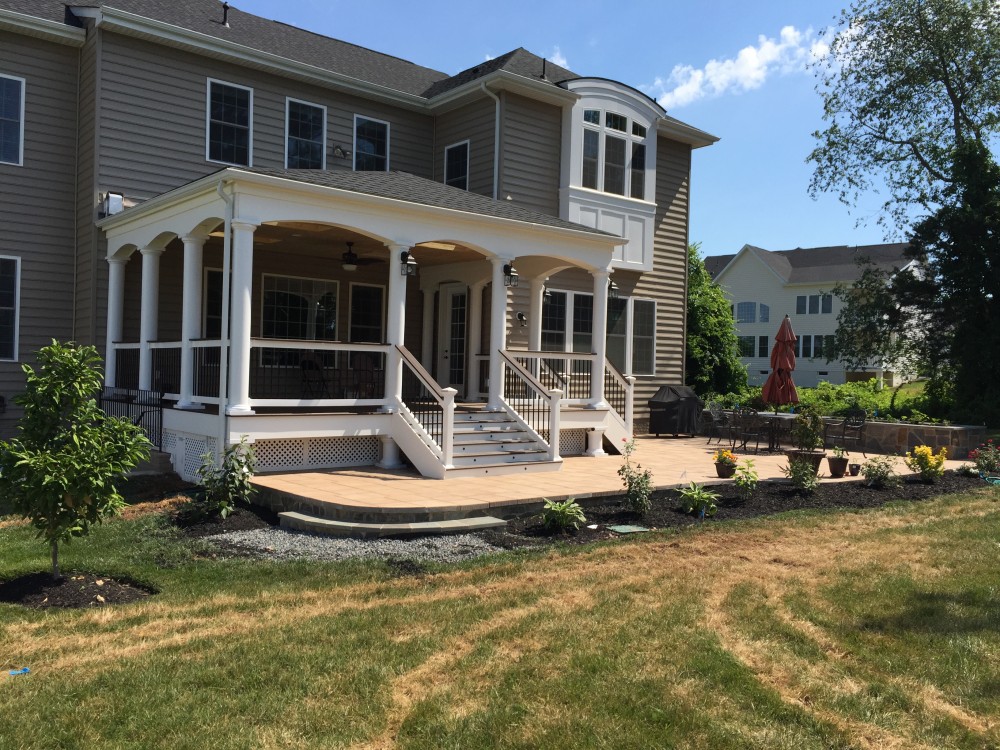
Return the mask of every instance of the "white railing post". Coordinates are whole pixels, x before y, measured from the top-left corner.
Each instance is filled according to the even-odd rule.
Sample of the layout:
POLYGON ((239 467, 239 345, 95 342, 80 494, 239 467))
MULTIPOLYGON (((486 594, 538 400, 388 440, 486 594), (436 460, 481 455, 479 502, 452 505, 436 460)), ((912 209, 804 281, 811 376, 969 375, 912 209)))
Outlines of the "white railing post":
POLYGON ((548 458, 551 462, 560 460, 560 438, 561 416, 561 401, 562 391, 557 389, 547 391, 550 401, 549 428, 549 451, 548 458))
POLYGON ((453 468, 454 440, 454 420, 456 407, 455 400, 458 391, 453 388, 445 388, 441 390, 445 397, 442 406, 442 445, 443 463, 445 468, 453 468))
POLYGON ((636 379, 634 376, 628 375, 624 377, 627 384, 625 396, 625 415, 624 415, 627 432, 630 437, 634 435, 633 423, 634 401, 634 386, 636 379))

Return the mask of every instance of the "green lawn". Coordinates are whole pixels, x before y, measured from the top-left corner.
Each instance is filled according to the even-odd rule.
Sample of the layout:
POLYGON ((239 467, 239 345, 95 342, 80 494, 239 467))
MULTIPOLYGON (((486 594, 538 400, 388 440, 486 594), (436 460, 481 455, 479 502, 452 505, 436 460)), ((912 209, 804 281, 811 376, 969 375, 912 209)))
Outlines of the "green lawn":
MULTIPOLYGON (((0 604, 0 748, 660 748, 982 748, 1000 745, 1000 541, 998 496, 986 489, 976 494, 861 513, 803 514, 661 534, 614 544, 484 560, 420 577, 394 578, 382 564, 277 563, 211 560, 201 544, 179 541, 159 516, 113 522, 64 551, 64 566, 129 577, 157 586, 161 593, 143 603, 98 611, 31 611, 0 604), (7 669, 30 666, 31 675, 8 678, 7 669)), ((46 568, 46 551, 24 527, 0 527, 0 579, 46 568)))

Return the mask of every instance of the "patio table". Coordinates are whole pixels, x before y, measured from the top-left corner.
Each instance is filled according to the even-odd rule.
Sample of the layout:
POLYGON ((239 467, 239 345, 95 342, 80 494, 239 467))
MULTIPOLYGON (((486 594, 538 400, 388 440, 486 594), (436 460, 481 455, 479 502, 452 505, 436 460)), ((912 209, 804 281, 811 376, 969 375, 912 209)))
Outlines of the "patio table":
POLYGON ((761 412, 760 417, 765 422, 768 435, 768 451, 775 451, 780 450, 781 437, 797 416, 796 414, 790 413, 765 413, 761 412))

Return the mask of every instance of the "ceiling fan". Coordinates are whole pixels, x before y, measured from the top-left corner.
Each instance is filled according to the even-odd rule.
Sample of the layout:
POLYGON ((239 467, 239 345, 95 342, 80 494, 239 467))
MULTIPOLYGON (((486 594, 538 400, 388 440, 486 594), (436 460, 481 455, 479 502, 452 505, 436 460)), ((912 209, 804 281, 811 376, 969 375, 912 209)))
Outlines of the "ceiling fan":
POLYGON ((367 265, 384 262, 378 258, 359 257, 353 250, 354 242, 346 241, 347 251, 342 254, 342 266, 343 270, 351 272, 357 270, 358 265, 367 265))

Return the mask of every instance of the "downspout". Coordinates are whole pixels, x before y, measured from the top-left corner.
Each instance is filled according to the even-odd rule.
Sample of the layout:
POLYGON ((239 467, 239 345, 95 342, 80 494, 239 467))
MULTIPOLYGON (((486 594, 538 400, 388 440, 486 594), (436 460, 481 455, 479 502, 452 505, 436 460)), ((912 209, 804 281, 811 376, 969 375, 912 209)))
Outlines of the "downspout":
POLYGON ((220 180, 217 186, 217 192, 226 205, 224 225, 223 278, 220 338, 220 363, 219 400, 220 431, 216 449, 217 457, 221 465, 221 458, 225 450, 229 417, 226 411, 228 399, 227 387, 228 379, 230 339, 229 332, 232 240, 231 225, 234 213, 234 197, 224 191, 225 181, 220 180))
POLYGON ((493 172, 493 199, 497 201, 498 197, 500 147, 500 120, 501 100, 497 95, 488 89, 485 82, 481 82, 481 90, 495 101, 495 122, 494 145, 493 172))

